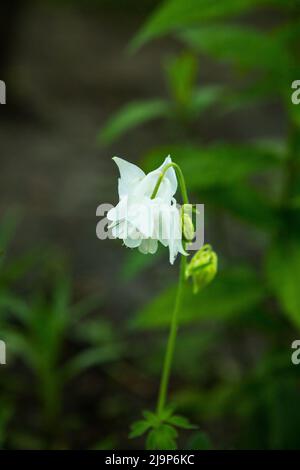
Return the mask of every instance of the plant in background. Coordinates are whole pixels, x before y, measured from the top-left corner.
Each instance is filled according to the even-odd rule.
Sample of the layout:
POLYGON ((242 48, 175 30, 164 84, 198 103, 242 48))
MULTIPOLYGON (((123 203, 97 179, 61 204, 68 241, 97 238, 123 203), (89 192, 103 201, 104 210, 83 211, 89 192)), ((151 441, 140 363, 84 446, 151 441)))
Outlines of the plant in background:
MULTIPOLYGON (((63 414, 64 395, 67 385, 85 371, 96 365, 103 365, 117 361, 123 356, 124 344, 122 338, 103 317, 93 319, 85 318, 99 307, 104 301, 98 294, 73 302, 74 290, 61 253, 51 247, 36 248, 12 258, 10 246, 15 233, 18 219, 17 214, 9 213, 0 221, 0 326, 1 340, 5 341, 9 354, 9 363, 5 365, 5 376, 1 374, 0 415, 0 448, 7 444, 12 447, 33 448, 41 448, 66 445, 64 441, 64 434, 73 423, 63 414), (15 388, 14 384, 15 368, 21 364, 25 365, 26 372, 32 374, 36 386, 29 390, 29 394, 33 394, 33 403, 37 405, 39 433, 36 433, 35 425, 24 433, 21 428, 8 435, 7 426, 24 411, 18 409, 19 403, 23 403, 23 394, 27 392, 28 379, 23 382, 21 373, 15 388), (29 292, 24 291, 21 298, 17 283, 22 281, 22 290, 26 288, 25 276, 33 276, 34 267, 39 273, 34 283, 34 291, 29 284, 29 292), (73 351, 65 358, 66 344, 73 351), (83 343, 85 348, 79 348, 83 343)), ((18 426, 19 421, 13 425, 18 426)))
POLYGON ((168 157, 160 167, 147 175, 135 165, 115 157, 115 161, 119 167, 120 175, 118 188, 120 200, 117 206, 108 212, 107 217, 111 222, 109 226, 114 237, 122 239, 124 244, 130 248, 138 248, 144 254, 156 252, 159 240, 164 246, 169 247, 170 255, 170 261, 172 265, 179 251, 181 255, 180 272, 176 297, 171 320, 169 336, 162 372, 156 412, 144 411, 144 419, 136 422, 132 425, 130 436, 132 438, 148 433, 146 445, 148 449, 176 449, 177 428, 194 429, 186 418, 175 414, 172 408, 167 403, 167 395, 178 327, 178 317, 180 310, 185 308, 182 304, 183 291, 185 280, 192 275, 195 293, 213 280, 217 270, 217 257, 208 244, 200 249, 191 262, 187 264, 187 255, 188 241, 192 241, 194 232, 191 219, 185 208, 190 208, 187 190, 183 174, 179 166, 168 157), (182 210, 177 209, 174 197, 177 190, 177 177, 179 182, 183 203, 182 210))

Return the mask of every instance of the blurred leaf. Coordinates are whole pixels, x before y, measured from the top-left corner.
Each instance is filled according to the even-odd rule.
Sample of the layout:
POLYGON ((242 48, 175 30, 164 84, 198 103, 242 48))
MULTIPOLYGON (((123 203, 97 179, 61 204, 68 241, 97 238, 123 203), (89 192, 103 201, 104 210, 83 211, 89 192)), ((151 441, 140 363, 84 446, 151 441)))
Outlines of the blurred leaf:
POLYGON ((2 400, 1 399, 0 408, 0 449, 2 449, 6 438, 6 429, 9 422, 13 414, 13 408, 11 404, 6 401, 2 400))
POLYGON ((70 321, 74 323, 74 324, 78 323, 81 319, 96 309, 98 309, 102 304, 103 306, 103 298, 97 294, 96 294, 83 299, 79 301, 74 305, 71 306, 70 311, 70 321))
POLYGON ((230 0, 222 1, 200 0, 168 0, 159 5, 158 7, 146 22, 145 24, 131 42, 130 50, 135 50, 148 41, 152 39, 169 33, 182 28, 188 26, 204 21, 208 21, 230 17, 246 12, 252 8, 263 4, 276 3, 283 3, 283 0, 230 0))
POLYGON ((179 56, 169 60, 166 67, 168 83, 174 101, 180 106, 186 106, 190 103, 196 82, 197 74, 198 62, 195 56, 188 52, 185 52, 179 56))
POLYGON ((188 419, 183 416, 177 415, 171 415, 166 421, 170 424, 177 427, 185 429, 194 429, 198 427, 190 423, 188 419))
POLYGON ((16 259, 10 260, 2 271, 0 275, 0 283, 1 285, 5 284, 9 284, 16 281, 26 274, 33 266, 41 263, 43 253, 42 253, 41 249, 34 249, 26 253, 17 257, 16 259))
POLYGON ((83 352, 77 355, 73 358, 65 365, 64 369, 64 373, 65 377, 69 379, 81 373, 87 369, 95 366, 107 363, 118 360, 122 354, 122 348, 117 344, 111 344, 100 347, 90 348, 83 352))
POLYGON ((274 294, 278 299, 284 311, 293 323, 298 327, 300 327, 300 291, 299 287, 300 273, 300 245, 299 241, 293 240, 281 239, 274 242, 270 249, 267 259, 266 271, 269 282, 274 294))
POLYGON ((129 438, 135 438, 140 436, 150 429, 151 425, 147 420, 141 420, 134 422, 131 426, 131 431, 129 435, 129 438))
POLYGON ((160 419, 157 415, 157 414, 153 412, 148 410, 144 410, 143 413, 144 418, 151 424, 151 426, 155 427, 159 425, 160 423, 160 419))
POLYGON ((125 259, 124 263, 120 272, 120 277, 125 283, 133 279, 147 269, 157 264, 163 255, 165 254, 163 250, 159 249, 155 256, 146 256, 137 250, 128 250, 128 253, 125 259))
POLYGON ((248 145, 239 145, 218 144, 204 148, 194 147, 185 145, 171 146, 158 148, 149 153, 144 160, 145 169, 152 169, 159 166, 162 156, 170 154, 175 162, 180 165, 185 176, 187 185, 190 190, 205 189, 215 186, 229 186, 234 184, 253 174, 276 167, 280 162, 276 155, 270 150, 248 145))
POLYGON ((12 359, 15 356, 22 359, 23 362, 27 364, 28 367, 33 368, 35 367, 35 353, 34 348, 26 336, 23 331, 15 328, 8 328, 1 332, 3 338, 8 345, 9 343, 9 350, 12 355, 12 359))
POLYGON ((166 424, 162 424, 157 427, 151 430, 148 435, 146 445, 147 450, 174 450, 177 448, 176 441, 177 435, 177 431, 171 426, 166 424))
POLYGON ((299 442, 298 431, 300 423, 299 394, 299 387, 297 381, 284 379, 274 380, 269 382, 268 383, 266 389, 265 403, 269 418, 270 440, 269 444, 271 449, 291 449, 289 450, 299 449, 299 442))
POLYGON ((223 95, 220 105, 221 109, 221 113, 229 113, 238 111, 244 108, 249 108, 257 106, 269 101, 274 98, 278 99, 282 92, 282 84, 277 82, 276 80, 270 80, 269 74, 264 77, 261 77, 253 82, 236 90, 227 90, 226 94, 223 95))
POLYGON ((250 223, 259 228, 266 230, 272 230, 278 225, 278 215, 274 206, 267 196, 263 195, 252 187, 245 183, 235 183, 237 184, 223 188, 213 188, 210 190, 201 190, 201 200, 210 203, 219 208, 224 209, 242 221, 250 223))
POLYGON ((26 325, 29 320, 30 310, 27 305, 24 301, 12 296, 11 294, 7 294, 2 292, 0 296, 0 311, 4 309, 4 316, 7 316, 7 310, 9 314, 15 317, 24 324, 26 325))
POLYGON ((187 449, 190 450, 211 450, 212 448, 212 444, 209 438, 205 433, 201 432, 197 432, 190 438, 187 445, 187 449))
POLYGON ((224 87, 216 85, 210 85, 212 86, 207 85, 200 88, 194 91, 192 98, 191 106, 191 110, 195 116, 201 113, 211 106, 215 104, 220 101, 222 96, 224 92, 224 87))
POLYGON ((170 106, 165 100, 149 100, 145 101, 133 102, 127 105, 119 111, 111 118, 101 131, 99 135, 100 140, 106 144, 109 144, 118 138, 127 131, 150 120, 166 115, 170 106))
MULTIPOLYGON (((253 271, 245 268, 233 268, 226 271, 220 272, 212 284, 197 295, 192 294, 190 286, 185 286, 184 293, 183 306, 180 315, 180 323, 189 323, 205 319, 214 321, 231 318, 240 315, 254 307, 261 302, 265 295, 264 287, 253 271)), ((176 286, 166 290, 143 309, 138 312, 132 322, 132 327, 140 329, 146 329, 158 327, 164 327, 169 325, 176 291, 176 286)))
POLYGON ((101 450, 105 451, 110 450, 114 450, 116 449, 118 445, 116 440, 116 436, 112 435, 108 436, 98 442, 92 446, 91 450, 101 450))
POLYGON ((95 318, 78 324, 76 329, 74 333, 77 339, 88 342, 89 344, 98 345, 107 343, 111 342, 116 339, 118 333, 112 324, 107 320, 103 318, 95 318))
MULTIPOLYGON (((210 55, 217 59, 231 63, 236 66, 247 69, 255 69, 260 68, 264 70, 267 69, 274 72, 275 70, 281 74, 279 78, 288 70, 290 65, 289 56, 286 49, 279 39, 253 29, 230 25, 219 25, 201 26, 201 28, 189 30, 184 32, 180 36, 188 45, 203 53, 210 55)), ((274 80, 274 74, 271 79, 274 80)))

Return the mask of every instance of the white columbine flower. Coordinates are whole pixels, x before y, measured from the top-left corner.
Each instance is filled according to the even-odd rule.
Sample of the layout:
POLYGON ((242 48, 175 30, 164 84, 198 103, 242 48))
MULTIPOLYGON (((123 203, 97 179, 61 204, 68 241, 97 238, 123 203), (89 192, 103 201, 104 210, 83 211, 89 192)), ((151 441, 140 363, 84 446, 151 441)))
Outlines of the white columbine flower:
POLYGON ((155 187, 164 167, 172 162, 170 155, 159 168, 146 175, 139 167, 118 157, 113 158, 119 169, 120 173, 118 188, 120 202, 108 212, 107 217, 110 222, 109 228, 111 228, 113 237, 122 239, 125 245, 130 248, 138 247, 140 252, 154 254, 157 250, 159 240, 165 247, 169 247, 170 263, 173 264, 178 252, 186 256, 182 241, 182 233, 180 215, 174 196, 177 189, 177 180, 175 170, 171 167, 167 170, 155 197, 151 199, 155 187))

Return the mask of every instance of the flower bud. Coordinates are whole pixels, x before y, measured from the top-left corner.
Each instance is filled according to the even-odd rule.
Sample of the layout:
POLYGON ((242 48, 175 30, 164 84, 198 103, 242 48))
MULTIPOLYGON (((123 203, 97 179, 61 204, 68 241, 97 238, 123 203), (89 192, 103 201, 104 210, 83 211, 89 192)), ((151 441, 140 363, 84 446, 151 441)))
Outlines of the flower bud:
POLYGON ((194 226, 192 220, 192 205, 190 204, 186 204, 182 206, 181 211, 182 235, 183 234, 184 241, 190 242, 194 239, 195 235, 195 231, 194 226))
POLYGON ((193 284, 193 292, 196 293, 208 284, 213 280, 217 272, 217 255, 209 244, 206 244, 196 253, 188 265, 187 264, 185 275, 186 279, 192 276, 193 284))

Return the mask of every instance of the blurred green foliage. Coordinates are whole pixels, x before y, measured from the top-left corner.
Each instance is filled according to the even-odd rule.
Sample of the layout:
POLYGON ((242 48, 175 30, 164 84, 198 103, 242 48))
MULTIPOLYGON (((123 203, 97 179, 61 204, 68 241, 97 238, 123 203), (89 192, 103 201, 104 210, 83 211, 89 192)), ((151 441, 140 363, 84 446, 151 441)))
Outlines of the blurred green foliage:
POLYGON ((10 244, 16 231, 19 217, 10 213, 2 219, 0 227, 1 259, 0 282, 0 336, 7 346, 7 365, 1 368, 0 382, 1 386, 0 399, 0 446, 39 448, 66 447, 64 434, 71 431, 73 418, 62 417, 68 384, 73 383, 76 378, 90 368, 114 362, 123 356, 124 342, 108 320, 98 314, 104 300, 98 295, 74 301, 74 288, 64 259, 60 253, 50 247, 39 249, 12 258, 10 251, 10 244), (29 401, 29 407, 37 407, 38 421, 26 434, 22 422, 17 419, 24 399, 29 401), (11 421, 15 432, 6 434, 6 430, 11 421), (24 286, 26 277, 30 280, 27 287, 20 292, 20 285, 24 286), (28 380, 32 381, 32 386, 28 387, 28 380), (97 316, 90 315, 97 312, 97 316))

